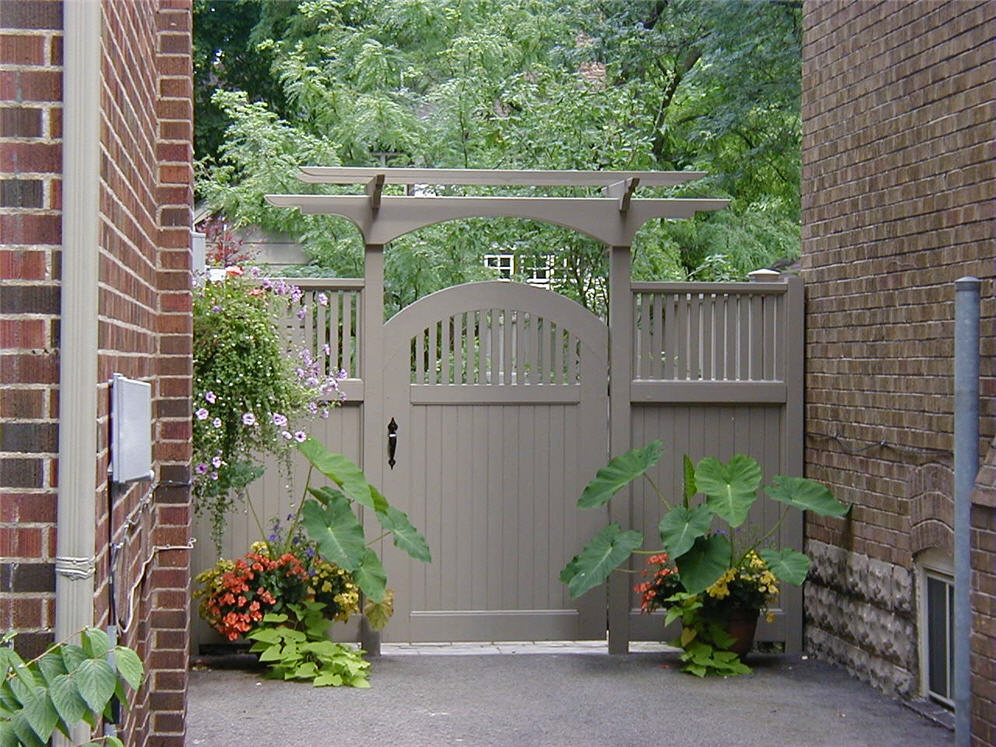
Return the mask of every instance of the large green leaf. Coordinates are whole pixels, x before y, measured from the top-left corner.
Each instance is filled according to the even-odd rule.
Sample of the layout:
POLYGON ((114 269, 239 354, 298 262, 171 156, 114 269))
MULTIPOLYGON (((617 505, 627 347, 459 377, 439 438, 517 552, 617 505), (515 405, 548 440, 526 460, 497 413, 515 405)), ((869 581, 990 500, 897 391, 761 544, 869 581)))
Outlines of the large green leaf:
POLYGON ((319 552, 326 558, 345 570, 354 571, 360 564, 365 546, 364 532, 348 501, 334 501, 324 506, 313 500, 307 500, 302 507, 301 520, 311 539, 316 542, 319 552))
POLYGON ((311 494, 325 506, 333 500, 340 500, 348 502, 349 500, 343 492, 329 486, 322 486, 316 488, 312 487, 308 487, 308 492, 311 494))
POLYGON ((74 678, 66 675, 61 675, 54 678, 50 686, 50 694, 52 702, 59 715, 66 725, 72 725, 81 720, 87 711, 87 705, 79 694, 74 678))
POLYGON ((126 647, 119 646, 114 649, 114 660, 119 673, 132 689, 137 691, 141 684, 144 672, 142 662, 138 654, 126 647))
POLYGON ((389 506, 386 512, 376 512, 377 519, 385 530, 391 532, 395 546, 399 547, 412 557, 426 563, 431 562, 431 553, 425 538, 411 523, 407 515, 393 506, 389 506))
POLYGON ((362 505, 377 511, 386 511, 388 505, 378 493, 379 500, 374 496, 362 470, 358 466, 343 455, 329 451, 318 441, 310 437, 303 442, 296 444, 297 448, 308 460, 312 466, 342 488, 348 496, 362 505))
POLYGON ((56 650, 43 655, 35 664, 38 671, 40 671, 46 683, 50 685, 54 678, 58 676, 67 674, 67 670, 61 655, 56 650))
POLYGON ((104 709, 114 692, 117 678, 111 666, 104 659, 90 659, 81 663, 73 675, 79 693, 92 711, 99 713, 104 709))
POLYGON ((366 547, 362 554, 361 561, 357 568, 352 569, 354 581, 368 599, 374 602, 380 602, 384 601, 386 590, 386 573, 380 560, 374 551, 366 547))
POLYGON ((111 647, 110 639, 104 631, 97 628, 90 627, 82 630, 82 646, 86 654, 92 658, 97 658, 101 657, 109 651, 111 647))
POLYGON ((777 475, 773 478, 774 484, 763 489, 769 497, 775 500, 803 510, 808 510, 822 516, 844 516, 850 508, 835 498, 827 487, 815 481, 805 478, 781 475, 777 475))
POLYGON ((665 549, 674 561, 692 548, 696 539, 706 534, 712 522, 713 514, 705 505, 700 505, 692 509, 681 507, 676 507, 663 516, 659 524, 660 536, 665 549))
POLYGON ((643 474, 661 458, 663 445, 659 439, 644 447, 635 449, 614 458, 604 467, 598 470, 594 479, 587 485, 577 503, 579 508, 590 508, 604 505, 621 489, 643 474))
POLYGON ((804 582, 808 573, 810 561, 806 555, 793 549, 785 548, 778 550, 764 548, 757 551, 759 556, 765 561, 771 571, 778 579, 797 586, 804 582))
POLYGON ((750 508, 756 498, 756 493, 761 481, 761 470, 756 460, 744 455, 734 455, 726 465, 711 456, 701 460, 695 470, 696 487, 707 495, 706 505, 732 527, 739 527, 746 519, 750 508))
POLYGON ((52 702, 47 688, 39 688, 33 691, 24 705, 23 713, 34 733, 43 741, 47 741, 55 729, 59 716, 52 702))
POLYGON ((702 592, 718 580, 731 565, 731 547, 729 539, 725 535, 715 534, 696 539, 692 548, 676 560, 682 584, 689 593, 696 594, 702 592))
POLYGON ((683 501, 686 508, 689 507, 689 502, 698 491, 695 480, 695 468, 690 458, 684 454, 683 459, 683 501))
POLYGON ((613 570, 630 557, 633 551, 642 545, 644 535, 634 530, 623 532, 618 524, 613 523, 601 530, 576 557, 570 561, 560 575, 561 581, 567 583, 571 598, 577 598, 605 581, 613 570))

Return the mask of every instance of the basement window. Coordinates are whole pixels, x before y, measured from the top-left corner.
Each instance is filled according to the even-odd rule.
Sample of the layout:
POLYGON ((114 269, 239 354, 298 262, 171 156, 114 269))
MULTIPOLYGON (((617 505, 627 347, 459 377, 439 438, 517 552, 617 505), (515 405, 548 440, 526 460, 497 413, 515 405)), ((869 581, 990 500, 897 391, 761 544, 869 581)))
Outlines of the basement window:
POLYGON ((918 561, 920 658, 922 691, 928 698, 949 708, 954 708, 954 592, 953 569, 951 559, 938 551, 926 551, 918 561))

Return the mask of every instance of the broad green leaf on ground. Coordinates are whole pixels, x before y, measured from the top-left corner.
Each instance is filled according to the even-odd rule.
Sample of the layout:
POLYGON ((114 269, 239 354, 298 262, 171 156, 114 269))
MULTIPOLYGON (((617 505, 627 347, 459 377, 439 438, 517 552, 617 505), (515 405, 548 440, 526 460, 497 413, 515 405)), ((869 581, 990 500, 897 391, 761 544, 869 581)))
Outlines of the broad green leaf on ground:
POLYGON ((771 571, 778 579, 797 586, 804 582, 808 573, 810 561, 806 554, 785 547, 779 550, 764 548, 757 550, 758 554, 765 562, 771 571))
POLYGON ((793 506, 802 510, 808 510, 819 515, 840 517, 845 515, 850 508, 835 498, 827 487, 813 480, 797 477, 781 475, 777 475, 773 478, 774 484, 764 488, 765 493, 774 500, 793 506))
POLYGON ((306 457, 313 467, 341 487, 348 496, 362 505, 377 511, 385 511, 388 505, 381 495, 378 501, 374 496, 362 470, 354 463, 341 454, 329 451, 322 443, 310 437, 303 442, 295 444, 299 451, 306 457))
POLYGON ((361 555, 361 562, 356 568, 352 570, 354 581, 367 598, 375 602, 382 602, 386 594, 386 573, 380 560, 376 553, 371 548, 365 548, 361 555))
POLYGON ((665 549, 673 561, 691 549, 696 539, 706 534, 712 522, 713 514, 704 504, 691 509, 679 506, 673 509, 663 516, 659 524, 660 536, 665 549))
POLYGON ((129 648, 119 646, 114 649, 114 660, 118 671, 132 689, 137 690, 141 684, 144 672, 142 662, 139 656, 129 648))
MULTIPOLYGON (((376 517, 383 528, 391 533, 395 545, 412 557, 426 563, 431 562, 431 553, 425 538, 411 523, 407 515, 393 506, 389 506, 385 512, 376 511, 376 517)), ((375 492, 375 488, 370 488, 375 492)))
POLYGON ((301 522, 305 527, 311 539, 315 541, 319 551, 325 558, 348 571, 355 571, 361 562, 365 547, 365 539, 362 527, 347 501, 334 501, 324 507, 316 501, 309 500, 302 507, 301 522))
POLYGON ((725 535, 715 534, 696 539, 692 548, 676 560, 682 584, 689 593, 696 594, 702 592, 718 580, 731 565, 731 547, 729 539, 725 535))
POLYGON ((623 532, 618 524, 613 523, 601 530, 575 558, 571 560, 562 572, 560 577, 568 586, 571 598, 577 598, 605 581, 613 570, 629 558, 634 550, 642 546, 643 536, 640 532, 633 530, 623 532))
POLYGON ((590 508, 604 505, 621 489, 643 474, 661 458, 663 445, 659 439, 644 447, 635 449, 614 458, 604 467, 598 470, 594 479, 587 485, 577 503, 579 508, 590 508))
POLYGON ((742 455, 734 455, 726 465, 711 456, 701 460, 695 470, 695 481, 698 489, 707 495, 706 505, 715 513, 729 523, 731 527, 738 527, 746 520, 749 510, 756 498, 756 493, 761 481, 761 469, 755 459, 742 455))

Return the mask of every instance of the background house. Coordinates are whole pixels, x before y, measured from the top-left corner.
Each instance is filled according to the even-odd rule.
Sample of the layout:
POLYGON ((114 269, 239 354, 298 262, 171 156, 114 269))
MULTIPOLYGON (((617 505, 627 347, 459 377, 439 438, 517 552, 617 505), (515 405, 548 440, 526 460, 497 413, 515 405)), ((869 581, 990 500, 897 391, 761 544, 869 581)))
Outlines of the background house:
POLYGON ((803 276, 807 288, 806 472, 855 506, 847 520, 809 519, 806 530, 815 569, 806 591, 806 646, 886 691, 910 698, 949 699, 944 636, 928 637, 928 617, 942 628, 948 618, 944 608, 952 547, 953 345, 954 279, 970 274, 983 279, 980 452, 990 466, 980 473, 972 508, 973 624, 971 661, 974 740, 980 744, 996 744, 996 492, 993 438, 996 433, 996 304, 994 298, 996 163, 996 46, 996 2, 814 2, 804 5, 803 88, 803 276))
POLYGON ((191 334, 189 265, 192 185, 191 16, 188 0, 31 1, 0 2, 0 274, 0 430, 0 628, 18 630, 17 648, 28 657, 88 624, 108 628, 142 656, 147 677, 118 732, 127 744, 183 745, 187 660, 191 334), (151 384, 153 478, 121 486, 110 482, 110 384, 115 373, 151 384))

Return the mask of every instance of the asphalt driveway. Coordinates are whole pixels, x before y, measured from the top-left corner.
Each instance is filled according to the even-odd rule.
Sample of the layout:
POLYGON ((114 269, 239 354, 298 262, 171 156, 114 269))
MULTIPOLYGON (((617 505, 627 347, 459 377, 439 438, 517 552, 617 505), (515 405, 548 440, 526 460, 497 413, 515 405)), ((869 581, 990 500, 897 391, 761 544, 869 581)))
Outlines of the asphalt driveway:
POLYGON ((951 744, 954 735, 907 707, 884 696, 830 665, 800 657, 753 655, 754 674, 730 679, 700 679, 680 673, 673 653, 656 652, 614 656, 594 651, 513 655, 484 655, 473 649, 399 649, 372 660, 371 690, 314 688, 306 684, 267 680, 257 671, 206 669, 190 672, 187 744, 222 747, 248 744, 291 747, 335 745, 666 745, 670 747, 714 745, 802 746, 819 745, 902 747, 951 744))

